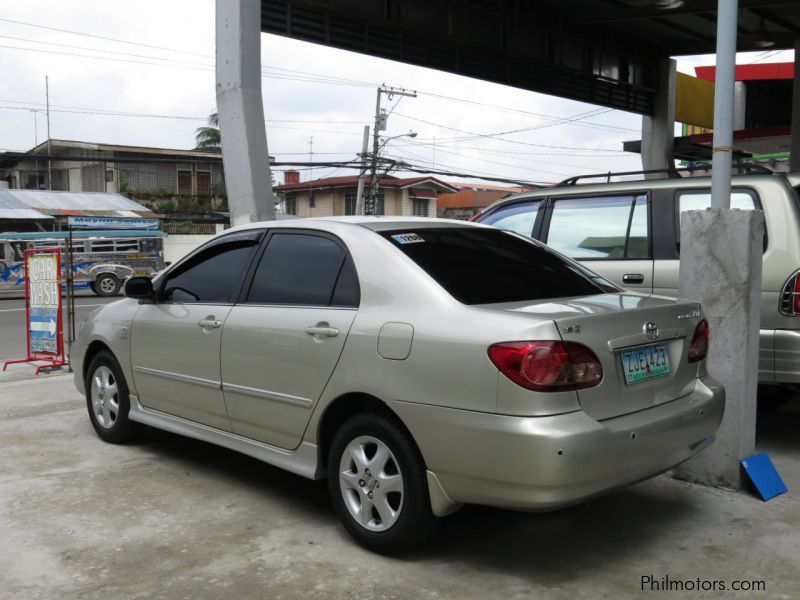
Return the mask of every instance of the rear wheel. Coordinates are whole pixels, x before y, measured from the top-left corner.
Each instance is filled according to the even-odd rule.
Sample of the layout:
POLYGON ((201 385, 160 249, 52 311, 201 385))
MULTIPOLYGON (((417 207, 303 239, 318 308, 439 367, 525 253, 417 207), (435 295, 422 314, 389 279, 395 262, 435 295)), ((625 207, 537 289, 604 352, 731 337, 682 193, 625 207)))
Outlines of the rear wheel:
POLYGON ((129 420, 128 416, 130 405, 128 388, 120 367, 114 356, 109 351, 101 351, 92 360, 87 371, 85 383, 87 406, 91 422, 98 436, 105 441, 112 443, 121 443, 130 440, 140 432, 142 425, 129 420))
POLYGON ((118 295, 121 285, 120 280, 113 274, 106 273, 100 275, 96 280, 92 288, 95 293, 100 296, 107 297, 118 295))
POLYGON ((361 544, 372 551, 387 554, 403 552, 424 543, 434 532, 438 522, 431 509, 424 463, 418 449, 408 433, 395 421, 383 415, 371 413, 357 415, 346 421, 334 437, 328 459, 328 481, 331 498, 337 513, 347 530, 361 544))

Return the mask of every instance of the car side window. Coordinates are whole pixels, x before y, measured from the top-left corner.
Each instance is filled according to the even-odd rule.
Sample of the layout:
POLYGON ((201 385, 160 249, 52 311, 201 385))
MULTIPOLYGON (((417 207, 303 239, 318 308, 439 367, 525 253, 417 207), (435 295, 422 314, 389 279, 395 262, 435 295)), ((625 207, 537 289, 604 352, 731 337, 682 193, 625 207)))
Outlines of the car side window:
POLYGON ((252 259, 259 239, 251 237, 212 245, 193 256, 168 273, 161 294, 161 300, 171 302, 196 303, 233 303, 237 295, 246 271, 252 259))
POLYGON ((339 243, 327 237, 303 233, 276 233, 271 237, 256 269, 246 302, 254 304, 312 306, 357 306, 359 298, 358 280, 352 260, 339 243))
POLYGON ((554 201, 546 243, 556 250, 572 258, 589 259, 633 259, 650 258, 650 239, 648 217, 648 200, 646 195, 558 199, 554 201))
POLYGON ((531 236, 538 212, 541 205, 541 200, 516 203, 506 206, 494 211, 483 219, 479 219, 481 223, 491 225, 503 229, 507 229, 527 236, 531 236))

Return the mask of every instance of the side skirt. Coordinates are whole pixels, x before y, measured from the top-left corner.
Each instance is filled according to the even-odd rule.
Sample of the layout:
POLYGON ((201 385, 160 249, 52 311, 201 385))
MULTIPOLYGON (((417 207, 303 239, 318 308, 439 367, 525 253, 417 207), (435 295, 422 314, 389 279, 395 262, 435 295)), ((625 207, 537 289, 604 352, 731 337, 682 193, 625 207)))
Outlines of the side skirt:
POLYGON ((326 477, 319 460, 318 446, 303 441, 296 450, 290 451, 263 443, 231 433, 222 431, 178 417, 144 407, 139 402, 135 395, 130 395, 130 404, 129 419, 159 429, 196 439, 230 449, 252 457, 269 464, 309 479, 321 479, 326 477))

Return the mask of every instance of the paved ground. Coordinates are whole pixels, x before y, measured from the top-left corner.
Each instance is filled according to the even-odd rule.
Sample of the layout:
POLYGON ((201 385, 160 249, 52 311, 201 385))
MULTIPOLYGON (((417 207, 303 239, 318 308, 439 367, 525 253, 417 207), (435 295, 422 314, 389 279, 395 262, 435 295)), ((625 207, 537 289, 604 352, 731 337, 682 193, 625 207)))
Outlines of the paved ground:
POLYGON ((0 598, 231 598, 459 598, 617 598, 621 597, 796 598, 800 580, 800 407, 773 412, 761 418, 760 444, 771 451, 793 491, 766 504, 748 495, 695 486, 662 477, 590 503, 549 514, 526 514, 470 506, 446 520, 440 535, 426 549, 395 560, 372 555, 354 545, 334 518, 323 483, 307 481, 223 449, 151 430, 137 444, 110 446, 96 438, 85 415, 84 404, 65 375, 31 382, 0 383, 0 598), (762 580, 767 591, 759 593, 712 592, 668 595, 641 590, 641 577, 689 580, 762 580))
MULTIPOLYGON (((1 299, 0 304, 0 369, 4 360, 20 358, 24 356, 26 346, 25 303, 24 299, 1 299)), ((97 307, 120 298, 104 298, 96 296, 89 292, 80 292, 76 300, 76 322, 80 322, 88 313, 97 307)), ((27 371, 33 371, 30 367, 10 367, 13 373, 1 376, 0 383, 4 379, 22 377, 27 371)), ((66 327, 66 317, 64 317, 65 329, 66 327)))

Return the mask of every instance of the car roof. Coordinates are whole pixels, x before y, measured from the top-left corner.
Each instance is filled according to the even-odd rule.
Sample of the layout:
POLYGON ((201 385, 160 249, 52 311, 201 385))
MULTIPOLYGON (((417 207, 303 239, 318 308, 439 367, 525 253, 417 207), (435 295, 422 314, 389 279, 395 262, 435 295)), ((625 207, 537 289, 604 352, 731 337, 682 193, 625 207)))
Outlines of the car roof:
POLYGON ((394 216, 333 216, 329 217, 302 218, 289 220, 261 221, 235 227, 225 231, 228 232, 262 228, 266 227, 275 228, 309 228, 326 230, 343 226, 361 227, 377 232, 404 229, 424 229, 443 227, 463 227, 486 228, 486 225, 459 220, 424 217, 394 216))
MULTIPOLYGON (((664 189, 673 189, 710 188, 712 176, 699 176, 697 177, 677 177, 654 179, 638 179, 634 180, 570 185, 559 185, 523 192, 515 193, 498 200, 484 209, 484 215, 491 209, 510 203, 527 199, 561 196, 583 196, 594 193, 607 195, 616 192, 645 192, 649 190, 664 189)), ((732 177, 732 185, 738 187, 744 187, 752 185, 768 184, 787 180, 792 181, 783 173, 757 174, 737 175, 732 177)))

